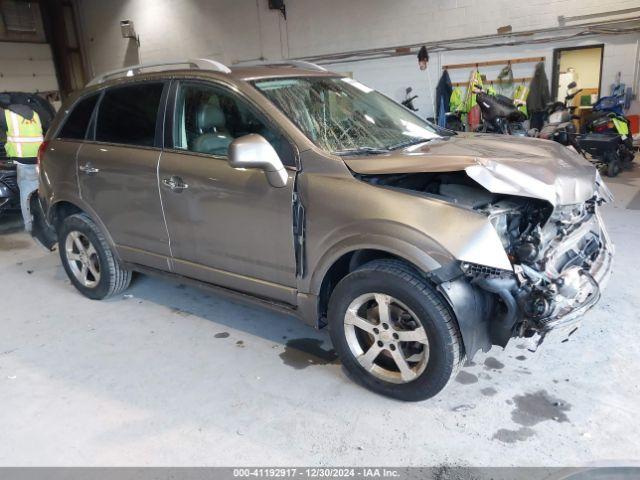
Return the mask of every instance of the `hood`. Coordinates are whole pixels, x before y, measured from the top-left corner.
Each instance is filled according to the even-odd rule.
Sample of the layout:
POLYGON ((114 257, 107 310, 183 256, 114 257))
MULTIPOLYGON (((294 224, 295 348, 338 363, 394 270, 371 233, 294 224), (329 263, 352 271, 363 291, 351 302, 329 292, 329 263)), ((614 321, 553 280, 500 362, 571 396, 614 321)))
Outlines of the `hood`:
POLYGON ((402 150, 380 155, 341 157, 349 168, 358 174, 386 174, 465 171, 469 177, 491 192, 536 198, 548 201, 554 206, 581 203, 592 197, 595 192, 596 168, 577 153, 558 143, 547 140, 501 135, 474 133, 464 133, 454 136, 430 141, 402 150))

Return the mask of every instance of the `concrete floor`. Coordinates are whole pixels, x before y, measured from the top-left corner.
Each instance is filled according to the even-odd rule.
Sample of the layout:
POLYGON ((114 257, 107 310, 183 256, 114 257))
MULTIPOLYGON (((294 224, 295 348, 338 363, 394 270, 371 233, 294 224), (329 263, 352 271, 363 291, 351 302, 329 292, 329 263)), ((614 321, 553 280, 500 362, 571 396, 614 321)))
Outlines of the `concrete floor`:
POLYGON ((3 291, 3 307, 0 313, 0 465, 489 465, 577 465, 614 461, 625 463, 640 459, 640 382, 639 301, 640 259, 640 168, 608 182, 616 195, 615 205, 606 208, 605 216, 617 248, 615 273, 603 300, 586 316, 584 325, 567 344, 546 344, 535 355, 518 347, 518 342, 476 357, 474 365, 466 367, 453 384, 436 399, 419 403, 402 403, 372 394, 351 382, 334 359, 327 332, 317 332, 288 317, 155 278, 139 276, 125 295, 101 303, 83 298, 69 283, 55 253, 46 253, 16 228, 16 218, 3 219, 0 237, 0 285, 3 291))

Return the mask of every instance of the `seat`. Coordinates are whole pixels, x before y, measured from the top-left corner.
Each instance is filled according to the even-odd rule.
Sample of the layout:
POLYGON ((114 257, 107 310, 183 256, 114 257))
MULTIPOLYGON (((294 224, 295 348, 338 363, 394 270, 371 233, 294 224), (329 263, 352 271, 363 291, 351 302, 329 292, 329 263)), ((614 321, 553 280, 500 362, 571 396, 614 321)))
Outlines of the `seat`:
POLYGON ((197 152, 218 155, 226 155, 229 145, 233 139, 227 130, 225 116, 216 97, 211 97, 207 103, 203 103, 199 108, 196 115, 196 127, 198 135, 193 141, 191 150, 197 152))

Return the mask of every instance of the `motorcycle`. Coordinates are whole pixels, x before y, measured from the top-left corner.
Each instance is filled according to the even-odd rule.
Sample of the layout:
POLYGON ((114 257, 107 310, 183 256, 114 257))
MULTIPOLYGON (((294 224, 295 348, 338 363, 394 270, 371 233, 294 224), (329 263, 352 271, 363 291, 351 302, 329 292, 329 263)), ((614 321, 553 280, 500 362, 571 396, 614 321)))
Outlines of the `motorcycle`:
POLYGON ((474 85, 474 92, 476 95, 476 101, 480 108, 482 119, 482 125, 476 130, 485 133, 494 133, 510 135, 525 136, 527 135, 523 125, 526 116, 517 108, 512 99, 501 95, 491 95, 485 92, 480 85, 474 85))
MULTIPOLYGON (((456 132, 463 131, 465 130, 464 124, 461 118, 460 113, 456 112, 446 112, 446 125, 445 129, 456 132)), ((402 105, 412 111, 417 112, 419 109, 414 106, 413 102, 419 95, 411 95, 412 91, 412 87, 407 87, 405 91, 405 98, 401 102, 402 105)), ((426 119, 430 121, 433 119, 426 119)))
POLYGON ((412 92, 412 87, 407 87, 405 91, 405 97, 401 104, 407 108, 412 111, 416 111, 420 110, 413 105, 413 101, 417 98, 418 98, 418 95, 416 95, 410 96, 412 92))

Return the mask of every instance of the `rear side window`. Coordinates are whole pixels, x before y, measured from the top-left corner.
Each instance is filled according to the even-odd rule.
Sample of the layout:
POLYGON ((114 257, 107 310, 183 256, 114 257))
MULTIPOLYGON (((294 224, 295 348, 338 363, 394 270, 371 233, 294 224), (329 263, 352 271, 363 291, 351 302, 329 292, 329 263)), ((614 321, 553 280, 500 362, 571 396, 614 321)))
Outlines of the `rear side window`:
POLYGON ((59 133, 58 138, 69 139, 85 139, 86 131, 99 96, 97 93, 93 95, 83 99, 76 103, 59 133))
POLYGON ((96 131, 96 140, 104 142, 113 143, 146 146, 154 146, 157 116, 163 88, 163 83, 146 83, 114 88, 106 91, 100 104, 97 118, 96 131))

